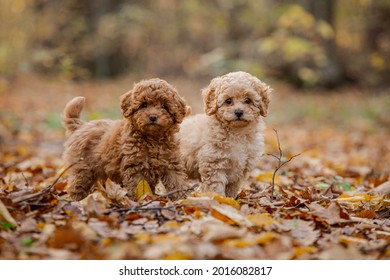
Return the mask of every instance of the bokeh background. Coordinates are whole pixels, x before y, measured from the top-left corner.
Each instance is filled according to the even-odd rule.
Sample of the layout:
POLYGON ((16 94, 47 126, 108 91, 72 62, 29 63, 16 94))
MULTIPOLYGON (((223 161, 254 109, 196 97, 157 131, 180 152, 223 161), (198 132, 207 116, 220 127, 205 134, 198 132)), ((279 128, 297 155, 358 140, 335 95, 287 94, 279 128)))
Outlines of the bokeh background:
POLYGON ((345 158, 339 160, 345 164, 364 165, 387 171, 389 162, 390 100, 390 2, 386 0, 301 0, 297 1, 285 0, 111 0, 1 0, 0 5, 0 140, 3 160, 10 160, 10 155, 19 156, 52 154, 60 158, 64 134, 60 122, 60 116, 66 102, 76 95, 87 96, 87 106, 83 113, 85 120, 122 117, 118 105, 119 96, 130 89, 135 81, 146 78, 160 77, 175 85, 196 113, 203 112, 203 107, 200 92, 213 77, 237 70, 250 72, 272 86, 274 90, 269 116, 266 121, 268 126, 267 139, 269 150, 277 148, 272 128, 278 129, 284 149, 292 154, 316 150, 315 156, 327 156, 337 160, 342 152, 345 158))
POLYGON ((306 0, 293 1, 289 0, 182 0, 112 0, 81 1, 73 0, 3 0, 0 4, 0 75, 11 76, 19 72, 33 72, 65 79, 80 80, 115 77, 130 74, 176 75, 194 78, 214 76, 238 69, 248 71, 261 77, 265 76, 280 79, 301 87, 311 87, 316 86, 335 87, 347 82, 365 86, 382 87, 389 85, 390 29, 390 2, 385 0, 328 0, 324 1, 306 0))

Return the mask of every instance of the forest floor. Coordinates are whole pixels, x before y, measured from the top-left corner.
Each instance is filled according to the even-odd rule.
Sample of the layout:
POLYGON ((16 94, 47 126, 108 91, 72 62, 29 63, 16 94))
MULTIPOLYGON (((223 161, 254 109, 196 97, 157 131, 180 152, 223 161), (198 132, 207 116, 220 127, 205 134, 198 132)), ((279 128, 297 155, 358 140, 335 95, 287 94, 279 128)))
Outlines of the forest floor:
MULTIPOLYGON (((67 182, 61 157, 64 132, 60 124, 60 116, 66 102, 74 96, 82 95, 87 97, 87 104, 82 117, 87 120, 120 117, 119 96, 129 90, 134 82, 131 78, 85 83, 64 82, 23 75, 16 77, 11 81, 0 80, 0 259, 390 259, 390 90, 379 93, 353 86, 331 91, 298 90, 277 82, 271 83, 275 89, 266 123, 266 154, 279 155, 279 147, 283 154, 279 161, 273 156, 262 156, 256 169, 236 199, 192 194, 174 203, 161 195, 146 195, 136 203, 129 201, 117 185, 110 183, 80 202, 68 202, 65 190, 67 182), (278 165, 289 160, 276 174, 273 200, 271 191, 272 177, 278 165), (279 136, 279 145, 274 128, 279 136)), ((190 79, 166 78, 183 94, 196 114, 202 111, 200 89, 208 85, 208 80, 195 81, 190 79)))

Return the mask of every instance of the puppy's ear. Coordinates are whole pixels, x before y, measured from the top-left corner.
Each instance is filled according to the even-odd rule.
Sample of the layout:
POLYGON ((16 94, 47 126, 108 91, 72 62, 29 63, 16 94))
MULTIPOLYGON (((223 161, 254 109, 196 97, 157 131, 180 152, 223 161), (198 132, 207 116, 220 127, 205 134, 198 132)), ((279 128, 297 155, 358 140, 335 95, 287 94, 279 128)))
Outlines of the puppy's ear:
POLYGON ((175 121, 177 123, 181 123, 185 117, 189 115, 189 113, 191 110, 184 99, 176 93, 175 96, 174 100, 175 104, 175 112, 173 112, 175 121))
POLYGON ((256 91, 260 96, 261 97, 259 103, 257 104, 260 110, 260 114, 264 117, 266 117, 268 114, 268 110, 270 99, 270 95, 271 97, 272 90, 269 86, 262 82, 258 80, 256 81, 254 81, 253 85, 256 91))
POLYGON ((203 89, 202 92, 204 104, 205 113, 210 116, 211 115, 215 114, 217 110, 217 87, 219 83, 221 77, 217 77, 212 80, 207 88, 203 89))
POLYGON ((122 111, 124 117, 127 118, 133 113, 132 106, 132 100, 133 92, 132 90, 124 94, 120 97, 120 103, 122 111))

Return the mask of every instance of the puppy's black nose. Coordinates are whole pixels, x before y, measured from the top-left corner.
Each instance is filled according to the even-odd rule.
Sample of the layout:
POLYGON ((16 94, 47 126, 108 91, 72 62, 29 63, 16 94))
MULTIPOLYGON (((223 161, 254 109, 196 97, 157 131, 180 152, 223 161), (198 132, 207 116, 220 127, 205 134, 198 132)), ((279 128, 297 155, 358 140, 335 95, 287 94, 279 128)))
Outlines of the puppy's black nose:
POLYGON ((234 112, 237 117, 237 118, 241 118, 242 117, 244 113, 243 110, 235 110, 234 112))
POLYGON ((157 116, 153 115, 150 115, 149 118, 150 122, 154 123, 155 122, 157 121, 157 116))

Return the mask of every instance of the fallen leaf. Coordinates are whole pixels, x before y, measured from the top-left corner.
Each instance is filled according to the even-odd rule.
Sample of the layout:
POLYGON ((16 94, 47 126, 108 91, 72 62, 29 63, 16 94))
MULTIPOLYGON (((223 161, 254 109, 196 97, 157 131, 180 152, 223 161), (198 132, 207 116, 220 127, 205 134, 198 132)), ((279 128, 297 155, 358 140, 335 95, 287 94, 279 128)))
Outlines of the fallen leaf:
POLYGON ((1 200, 0 201, 0 219, 2 218, 4 220, 9 223, 12 227, 16 227, 17 226, 17 222, 14 219, 10 214, 8 210, 1 200))
POLYGON ((252 242, 247 240, 237 239, 227 239, 222 242, 222 245, 225 246, 238 248, 242 248, 251 246, 255 245, 254 244, 253 240, 252 242))
POLYGON ((133 206, 133 204, 127 195, 127 190, 121 187, 120 185, 113 182, 109 179, 105 182, 105 190, 106 198, 113 203, 121 205, 123 207, 129 207, 133 206))
POLYGON ((153 195, 153 193, 150 187, 150 186, 146 180, 142 180, 137 184, 136 189, 136 198, 137 200, 141 199, 144 195, 148 194, 149 195, 153 195))
POLYGON ((299 243, 300 246, 305 247, 311 245, 315 242, 316 242, 320 235, 320 231, 319 230, 315 230, 315 225, 313 221, 307 221, 298 219, 295 219, 291 220, 283 220, 283 225, 290 229, 291 234, 294 240, 299 243))
POLYGON ((327 222, 328 224, 333 225, 335 224, 349 222, 349 217, 347 213, 343 210, 337 202, 332 201, 328 207, 329 208, 326 208, 316 203, 312 203, 308 206, 311 211, 312 214, 319 217, 327 222))
POLYGON ((255 238, 255 243, 262 245, 268 243, 273 240, 277 237, 273 232, 264 232, 260 234, 255 238))
POLYGON ((361 244, 366 244, 368 243, 366 239, 353 237, 349 236, 348 236, 343 235, 339 237, 339 243, 347 245, 354 245, 358 244, 363 245, 361 244))
POLYGON ((390 196, 390 181, 388 181, 381 184, 374 189, 373 188, 373 193, 377 194, 378 195, 390 196))
POLYGON ((248 216, 247 217, 249 221, 250 221, 256 226, 263 228, 267 226, 269 226, 273 224, 273 218, 270 214, 266 213, 255 213, 257 214, 252 214, 248 216))
POLYGON ((230 225, 234 225, 236 224, 235 221, 234 221, 225 215, 222 214, 218 211, 214 209, 211 209, 211 214, 210 212, 211 216, 212 216, 217 219, 225 223, 230 225))
POLYGON ((244 216, 236 209, 231 206, 223 204, 219 204, 221 205, 213 205, 211 208, 211 215, 216 218, 228 224, 236 224, 242 226, 248 227, 253 226, 253 223, 244 216))
POLYGON ((336 200, 339 202, 349 202, 353 203, 358 202, 362 202, 369 201, 377 197, 366 194, 356 194, 352 195, 346 194, 341 194, 336 200))
POLYGON ((313 246, 307 246, 305 247, 298 247, 294 249, 294 257, 296 258, 309 253, 310 254, 317 253, 318 251, 318 249, 313 246))
POLYGON ((232 226, 231 225, 216 223, 208 222, 204 224, 204 240, 207 241, 222 241, 226 239, 238 238, 244 236, 246 230, 232 226))
POLYGON ((217 201, 222 204, 230 205, 231 206, 238 210, 240 210, 240 206, 238 202, 233 199, 229 197, 224 197, 219 195, 215 195, 213 198, 217 201))
MULTIPOLYGON (((266 173, 262 173, 256 176, 256 181, 261 182, 269 183, 270 184, 272 183, 273 173, 274 172, 264 172, 266 173)), ((279 175, 275 175, 274 183, 279 185, 280 184, 282 183, 282 180, 279 175)))

